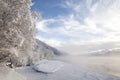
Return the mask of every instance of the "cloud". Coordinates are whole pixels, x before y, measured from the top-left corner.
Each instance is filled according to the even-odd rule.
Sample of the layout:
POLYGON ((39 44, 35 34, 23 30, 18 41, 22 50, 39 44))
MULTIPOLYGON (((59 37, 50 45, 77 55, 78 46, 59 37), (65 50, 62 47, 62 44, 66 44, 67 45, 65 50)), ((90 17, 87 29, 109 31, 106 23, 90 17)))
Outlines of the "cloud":
MULTIPOLYGON (((74 46, 81 45, 81 43, 85 42, 84 44, 84 45, 88 44, 86 42, 104 42, 119 41, 120 39, 120 18, 120 0, 80 0, 82 1, 76 0, 67 0, 63 5, 62 3, 61 7, 65 8, 71 12, 68 14, 56 16, 57 17, 47 19, 43 19, 37 22, 37 29, 41 32, 45 32, 46 35, 50 36, 50 40, 46 37, 42 36, 42 34, 38 34, 45 39, 43 39, 47 43, 56 47, 58 47, 62 46, 61 48, 65 49, 66 48, 70 49, 71 48, 78 48, 74 46), (76 44, 74 43, 75 41, 76 43, 76 44), (63 45, 66 44, 66 46, 63 45), (74 47, 71 47, 72 46, 74 47)), ((76 51, 78 52, 79 48, 78 50, 73 50, 73 52, 76 51)), ((80 48, 81 48, 84 50, 81 46, 80 48)))
POLYGON ((62 45, 63 44, 59 41, 55 39, 53 39, 53 38, 48 40, 40 36, 36 36, 36 38, 46 43, 51 46, 56 47, 54 46, 61 47, 62 45))
POLYGON ((50 32, 48 31, 51 29, 47 28, 47 25, 55 22, 57 20, 53 19, 46 19, 44 20, 44 19, 37 22, 36 23, 36 28, 41 31, 46 32, 50 32))

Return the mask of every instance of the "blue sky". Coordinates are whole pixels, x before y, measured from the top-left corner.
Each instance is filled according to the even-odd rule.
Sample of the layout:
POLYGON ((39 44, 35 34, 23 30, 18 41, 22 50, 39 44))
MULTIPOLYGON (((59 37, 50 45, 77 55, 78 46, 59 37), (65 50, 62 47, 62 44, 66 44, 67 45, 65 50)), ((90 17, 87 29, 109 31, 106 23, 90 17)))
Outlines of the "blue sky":
POLYGON ((36 22, 37 33, 36 36, 39 39, 47 43, 52 46, 56 47, 62 50, 67 50, 68 52, 70 48, 73 47, 74 47, 72 51, 69 52, 73 52, 78 51, 74 54, 78 54, 79 52, 84 53, 85 49, 84 51, 80 51, 82 50, 77 47, 81 47, 84 43, 84 45, 94 43, 98 44, 99 43, 112 42, 116 42, 120 41, 120 22, 119 24, 120 18, 120 0, 33 0, 34 5, 33 5, 32 9, 33 11, 37 11, 41 15, 41 19, 36 22))
POLYGON ((66 9, 61 7, 61 4, 65 1, 63 0, 33 0, 33 4, 34 3, 36 4, 32 7, 32 11, 33 10, 37 11, 41 13, 42 18, 52 18, 56 17, 60 15, 64 15, 70 12, 66 9))

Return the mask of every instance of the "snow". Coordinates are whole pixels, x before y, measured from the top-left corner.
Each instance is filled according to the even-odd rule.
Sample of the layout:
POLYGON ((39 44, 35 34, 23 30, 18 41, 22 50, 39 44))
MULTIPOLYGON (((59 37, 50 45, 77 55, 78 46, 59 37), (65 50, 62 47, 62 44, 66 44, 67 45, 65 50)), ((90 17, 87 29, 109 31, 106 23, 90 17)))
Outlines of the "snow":
POLYGON ((39 72, 50 73, 56 72, 57 71, 63 67, 64 66, 62 62, 58 61, 48 60, 42 60, 38 62, 34 65, 33 69, 39 72))
POLYGON ((0 80, 27 80, 27 78, 22 75, 18 73, 14 70, 4 66, 0 66, 0 80))
POLYGON ((55 72, 50 74, 45 73, 41 72, 36 72, 31 65, 31 67, 26 67, 16 68, 16 71, 21 74, 25 76, 28 80, 120 80, 120 78, 115 77, 110 75, 104 74, 97 72, 92 71, 81 67, 80 66, 67 63, 63 63, 65 62, 61 63, 64 65, 62 68, 55 72))

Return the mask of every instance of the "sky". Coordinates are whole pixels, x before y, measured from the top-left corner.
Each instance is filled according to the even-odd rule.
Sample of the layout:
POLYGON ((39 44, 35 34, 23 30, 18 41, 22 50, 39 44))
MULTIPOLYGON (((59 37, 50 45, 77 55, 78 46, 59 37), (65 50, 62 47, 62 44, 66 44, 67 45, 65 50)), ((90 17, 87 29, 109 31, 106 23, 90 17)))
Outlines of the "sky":
POLYGON ((94 50, 104 49, 116 47, 120 47, 119 41, 120 41, 120 17, 120 0, 33 0, 34 5, 32 6, 32 10, 35 11, 36 11, 40 14, 41 18, 40 19, 36 21, 36 27, 37 31, 36 38, 37 38, 46 43, 61 50, 71 54, 76 55, 86 53, 91 51, 94 50))

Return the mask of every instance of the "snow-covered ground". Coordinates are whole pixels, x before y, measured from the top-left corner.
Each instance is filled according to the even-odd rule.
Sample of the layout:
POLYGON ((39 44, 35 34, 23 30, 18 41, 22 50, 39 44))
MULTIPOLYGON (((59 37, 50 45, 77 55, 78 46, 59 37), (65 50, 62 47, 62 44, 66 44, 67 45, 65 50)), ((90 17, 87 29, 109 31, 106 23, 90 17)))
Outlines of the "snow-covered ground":
POLYGON ((59 70, 53 73, 50 73, 36 72, 31 65, 31 67, 26 67, 16 68, 15 72, 16 71, 22 75, 23 75, 29 80, 120 80, 120 78, 115 77, 110 75, 100 73, 92 71, 93 70, 86 69, 79 66, 67 63, 62 62, 64 63, 63 64, 64 66, 59 70))
POLYGON ((5 66, 1 66, 0 64, 0 80, 26 80, 28 79, 24 76, 16 72, 16 71, 5 66))

